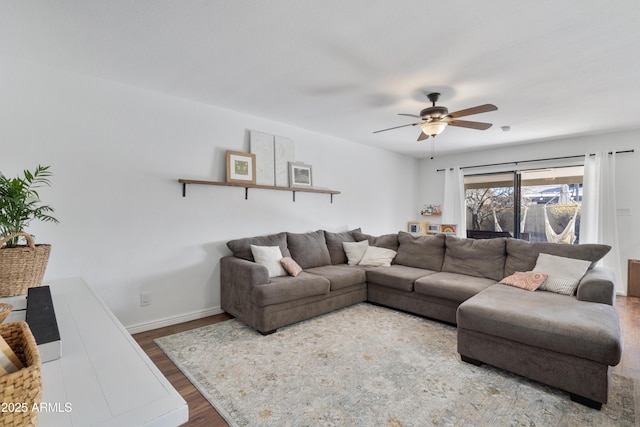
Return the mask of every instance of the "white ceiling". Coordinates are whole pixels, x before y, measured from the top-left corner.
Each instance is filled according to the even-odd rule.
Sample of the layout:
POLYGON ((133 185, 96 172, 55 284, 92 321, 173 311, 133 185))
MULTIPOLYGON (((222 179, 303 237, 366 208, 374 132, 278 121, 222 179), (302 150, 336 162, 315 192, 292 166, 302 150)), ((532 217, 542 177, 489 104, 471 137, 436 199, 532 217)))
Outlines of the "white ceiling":
POLYGON ((435 139, 436 154, 571 136, 640 128, 638 101, 640 97, 640 7, 636 0, 543 0, 529 1, 497 0, 421 1, 401 0, 251 0, 62 0, 0 1, 0 62, 17 58, 186 98, 294 125, 318 132, 419 157, 430 155, 430 142, 416 142, 420 129, 412 127, 376 134, 372 131, 413 122, 397 113, 416 114, 429 104, 424 92, 438 91, 443 94, 439 103, 454 111, 486 103, 496 104, 500 110, 464 118, 495 123, 487 132, 451 127, 435 139), (500 126, 511 125, 511 132, 502 132, 500 126))

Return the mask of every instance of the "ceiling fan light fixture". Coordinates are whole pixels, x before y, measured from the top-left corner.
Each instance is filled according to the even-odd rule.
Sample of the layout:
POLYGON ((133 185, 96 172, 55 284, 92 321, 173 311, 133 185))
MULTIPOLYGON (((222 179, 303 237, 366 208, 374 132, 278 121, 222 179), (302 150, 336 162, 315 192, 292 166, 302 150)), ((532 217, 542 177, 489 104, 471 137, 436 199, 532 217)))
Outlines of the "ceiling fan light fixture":
POLYGON ((424 122, 420 124, 422 131, 427 135, 434 137, 439 134, 443 132, 446 127, 448 123, 445 121, 427 121, 429 122, 424 122))
MULTIPOLYGON (((490 128, 493 124, 480 122, 464 120, 458 118, 493 111, 498 109, 494 104, 486 104, 449 113, 447 107, 435 105, 440 95, 439 93, 431 93, 427 95, 433 106, 422 109, 419 115, 402 113, 398 115, 414 117, 422 120, 420 121, 375 131, 372 133, 378 133, 411 126, 420 126, 422 131, 416 141, 421 141, 425 140, 430 136, 434 137, 443 132, 448 125, 465 128, 480 130, 485 130, 490 128)), ((503 127, 503 131, 507 131, 507 127, 503 127)))

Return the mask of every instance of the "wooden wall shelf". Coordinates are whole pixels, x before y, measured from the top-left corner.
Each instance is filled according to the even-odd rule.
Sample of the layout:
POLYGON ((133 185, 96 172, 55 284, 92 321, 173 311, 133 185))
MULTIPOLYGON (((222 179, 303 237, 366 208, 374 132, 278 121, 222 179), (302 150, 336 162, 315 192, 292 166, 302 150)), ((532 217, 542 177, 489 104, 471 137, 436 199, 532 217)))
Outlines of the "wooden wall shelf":
POLYGON ((182 193, 183 197, 186 197, 186 187, 188 184, 220 186, 237 187, 245 188, 245 200, 248 199, 248 192, 249 188, 283 191, 288 191, 293 193, 293 200, 295 203, 295 196, 296 192, 318 193, 323 194, 330 194, 331 204, 333 201, 333 196, 341 193, 340 191, 316 188, 271 186, 243 183, 234 183, 200 180, 182 179, 177 180, 182 184, 182 193))

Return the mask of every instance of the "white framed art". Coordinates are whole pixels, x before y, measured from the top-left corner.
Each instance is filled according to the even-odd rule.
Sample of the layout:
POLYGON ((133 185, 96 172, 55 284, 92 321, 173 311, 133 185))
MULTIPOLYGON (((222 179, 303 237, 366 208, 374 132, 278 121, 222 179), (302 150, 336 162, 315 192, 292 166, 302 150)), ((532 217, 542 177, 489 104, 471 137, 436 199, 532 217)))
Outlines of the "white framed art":
POLYGON ((289 183, 290 187, 312 187, 312 166, 310 165, 299 162, 289 162, 289 183))

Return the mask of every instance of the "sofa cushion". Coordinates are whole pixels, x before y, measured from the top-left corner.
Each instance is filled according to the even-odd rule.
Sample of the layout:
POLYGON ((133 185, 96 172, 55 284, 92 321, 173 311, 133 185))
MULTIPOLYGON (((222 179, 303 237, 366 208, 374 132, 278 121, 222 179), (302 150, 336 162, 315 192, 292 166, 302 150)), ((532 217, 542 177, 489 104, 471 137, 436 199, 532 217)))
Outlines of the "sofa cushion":
POLYGON ((591 262, 591 268, 610 251, 611 247, 606 245, 598 244, 583 244, 575 245, 539 242, 530 243, 522 240, 508 238, 506 244, 507 258, 506 258, 504 275, 508 276, 518 271, 531 271, 535 266, 539 254, 542 253, 576 259, 586 260, 591 262))
POLYGON ((621 351, 621 335, 618 318, 614 307, 604 304, 579 301, 574 297, 548 292, 531 292, 505 285, 496 284, 461 304, 458 309, 457 316, 458 327, 479 332, 517 342, 583 358, 610 365, 615 365, 620 361, 621 351))
POLYGON ((465 239, 450 235, 447 235, 445 241, 446 248, 442 270, 444 272, 458 273, 470 276, 492 279, 497 282, 504 277, 504 268, 506 257, 506 239, 504 238, 475 240, 477 239, 465 239))
POLYGON ((366 270, 367 283, 369 283, 383 286, 403 291, 412 292, 414 289, 414 282, 419 278, 436 273, 435 271, 426 270, 417 268, 395 264, 389 267, 380 267, 366 270))
POLYGON ((398 235, 399 249, 394 263, 412 267, 421 268, 436 271, 440 271, 444 260, 445 248, 445 235, 441 234, 422 236, 414 236, 409 233, 400 231, 398 235))
POLYGON ((288 276, 272 278, 270 283, 258 285, 254 286, 251 292, 251 299, 254 304, 261 307, 292 301, 296 301, 303 298, 328 294, 330 287, 330 283, 328 279, 320 276, 304 272, 295 277, 288 276))
POLYGON ((548 275, 546 281, 541 285, 540 290, 555 292, 566 295, 573 295, 580 281, 585 274, 589 267, 590 262, 588 261, 556 256, 543 253, 540 253, 535 267, 532 271, 544 273, 548 275))
POLYGON ((271 278, 288 275, 281 262, 283 257, 279 246, 261 246, 251 245, 251 250, 256 263, 260 264, 266 267, 269 272, 269 277, 271 278))
POLYGON ((313 232, 300 234, 292 233, 287 233, 287 244, 292 258, 304 269, 327 265, 331 265, 331 258, 326 243, 324 231, 320 230, 313 232))
POLYGON ((230 249, 234 256, 250 261, 255 261, 251 249, 251 245, 262 246, 279 246, 283 257, 291 256, 287 246, 287 233, 284 232, 276 234, 238 239, 227 242, 227 247, 230 249))
POLYGON ((456 273, 444 272, 440 272, 417 279, 414 284, 414 293, 453 301, 460 303, 472 297, 496 283, 496 281, 491 279, 477 277, 473 277, 456 273))
POLYGON ((345 288, 353 285, 365 283, 366 281, 366 276, 364 270, 356 267, 352 267, 342 264, 344 265, 329 265, 307 269, 306 272, 324 277, 330 281, 330 290, 333 291, 345 288))
POLYGON ((378 236, 374 236, 363 233, 359 231, 353 231, 352 234, 356 241, 362 241, 367 240, 371 246, 375 246, 393 250, 397 252, 399 246, 397 234, 389 234, 378 236))
POLYGON ((330 255, 331 263, 335 265, 347 263, 347 257, 343 248, 342 242, 354 242, 356 241, 352 234, 353 231, 361 232, 360 227, 354 230, 337 233, 330 232, 325 230, 324 233, 327 247, 330 255))

